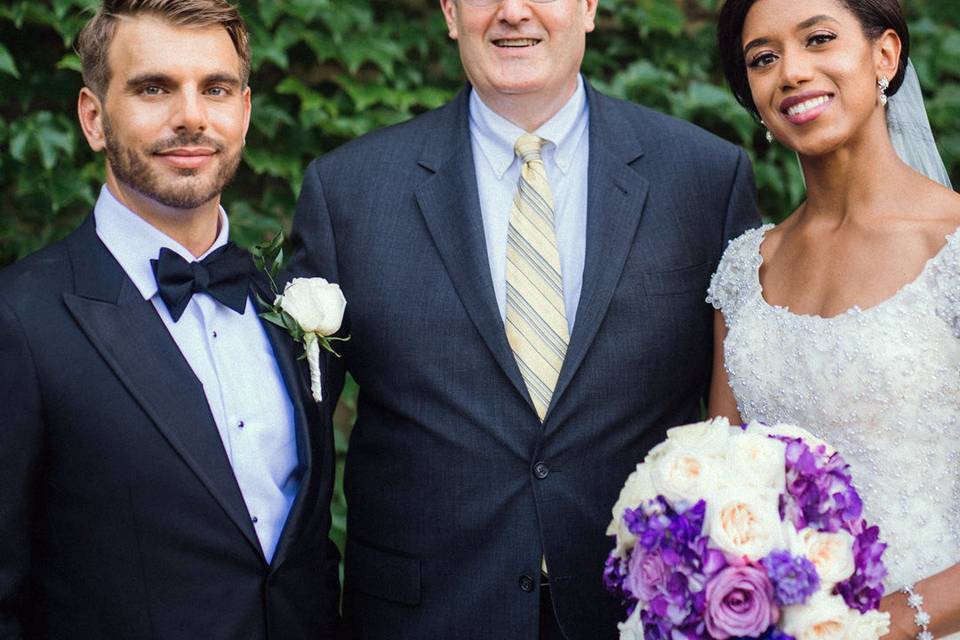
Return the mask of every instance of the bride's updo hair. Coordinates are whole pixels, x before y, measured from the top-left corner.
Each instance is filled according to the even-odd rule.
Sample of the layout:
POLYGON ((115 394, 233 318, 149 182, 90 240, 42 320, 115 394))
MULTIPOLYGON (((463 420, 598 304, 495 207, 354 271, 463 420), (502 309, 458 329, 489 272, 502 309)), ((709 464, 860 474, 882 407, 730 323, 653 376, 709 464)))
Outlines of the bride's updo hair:
MULTIPOLYGON (((742 46, 742 33, 746 17, 751 7, 758 0, 726 0, 720 12, 717 31, 720 57, 724 73, 738 102, 759 118, 759 113, 752 98, 742 46)), ((865 36, 872 41, 878 40, 887 29, 893 29, 898 35, 902 44, 898 70, 886 92, 888 96, 893 96, 901 86, 907 67, 910 45, 909 32, 899 0, 835 0, 853 13, 861 24, 865 36)))

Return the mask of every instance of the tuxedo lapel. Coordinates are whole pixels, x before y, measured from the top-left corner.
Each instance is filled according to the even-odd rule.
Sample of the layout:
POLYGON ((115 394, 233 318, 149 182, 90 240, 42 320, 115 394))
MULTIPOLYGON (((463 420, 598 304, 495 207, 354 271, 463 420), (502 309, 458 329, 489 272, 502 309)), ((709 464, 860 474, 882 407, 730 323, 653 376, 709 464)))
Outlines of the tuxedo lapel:
POLYGON ((68 239, 68 249, 75 276, 75 293, 64 294, 64 302, 81 329, 154 424, 227 514, 258 554, 262 552, 248 513, 201 385, 160 318, 151 302, 144 299, 96 235, 94 221, 91 215, 76 233, 68 239))
POLYGON ((650 183, 629 165, 643 153, 624 133, 630 127, 619 116, 614 103, 587 86, 590 115, 586 250, 582 289, 573 332, 550 406, 555 406, 569 385, 594 339, 606 313, 634 241, 637 228, 643 212, 650 183))
POLYGON ((509 345, 495 297, 487 252, 468 123, 468 90, 464 90, 447 109, 447 123, 439 130, 453 133, 426 146, 420 165, 434 174, 415 190, 419 207, 449 275, 465 308, 490 351, 517 391, 533 406, 509 345))
MULTIPOLYGON (((320 410, 309 393, 304 361, 298 360, 298 345, 283 328, 261 319, 266 334, 270 342, 294 410, 296 440, 301 482, 285 523, 271 564, 275 567, 279 566, 287 556, 289 550, 301 533, 307 529, 308 519, 314 514, 309 508, 316 490, 318 471, 314 466, 321 463, 320 457, 315 455, 319 434, 314 432, 321 424, 320 410)), ((257 273, 252 279, 252 290, 261 298, 268 301, 274 298, 264 275, 257 273)))

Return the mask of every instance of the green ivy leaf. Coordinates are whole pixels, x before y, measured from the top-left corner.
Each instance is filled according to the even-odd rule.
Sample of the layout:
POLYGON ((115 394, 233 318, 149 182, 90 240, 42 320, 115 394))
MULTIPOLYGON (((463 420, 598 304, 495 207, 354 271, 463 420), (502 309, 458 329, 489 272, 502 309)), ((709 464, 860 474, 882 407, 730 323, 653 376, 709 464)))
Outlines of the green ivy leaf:
POLYGON ((6 47, 0 42, 0 71, 19 79, 20 75, 15 62, 12 56, 6 47))

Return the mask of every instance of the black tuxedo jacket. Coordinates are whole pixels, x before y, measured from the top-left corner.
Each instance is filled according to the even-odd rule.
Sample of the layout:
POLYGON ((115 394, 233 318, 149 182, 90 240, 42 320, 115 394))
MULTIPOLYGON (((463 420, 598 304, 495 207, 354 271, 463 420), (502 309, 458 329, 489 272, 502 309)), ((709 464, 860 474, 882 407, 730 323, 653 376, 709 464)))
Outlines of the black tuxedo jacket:
POLYGON ((150 302, 145 300, 100 241, 91 215, 74 234, 0 272, 0 631, 0 637, 130 640, 299 639, 333 637, 338 619, 338 553, 328 538, 334 450, 329 418, 311 399, 293 342, 280 330, 267 323, 268 333, 295 410, 298 453, 305 472, 272 563, 266 563, 201 386, 150 302))
MULTIPOLYGON (((713 311, 705 301, 706 289, 727 241, 758 222, 750 164, 743 151, 693 126, 588 89, 590 121, 586 250, 582 292, 569 346, 545 423, 539 422, 508 343, 491 281, 469 132, 467 91, 448 105, 409 122, 364 136, 315 161, 307 171, 295 221, 293 271, 339 282, 348 301, 342 362, 360 384, 358 415, 347 459, 348 538, 345 562, 344 618, 354 635, 364 638, 529 640, 537 637, 540 555, 549 565, 552 597, 560 625, 569 639, 615 638, 624 610, 602 587, 603 564, 613 542, 604 536, 619 489, 629 472, 670 427, 697 419, 711 371, 713 311)), ((329 375, 327 389, 333 394, 339 374, 329 375)))

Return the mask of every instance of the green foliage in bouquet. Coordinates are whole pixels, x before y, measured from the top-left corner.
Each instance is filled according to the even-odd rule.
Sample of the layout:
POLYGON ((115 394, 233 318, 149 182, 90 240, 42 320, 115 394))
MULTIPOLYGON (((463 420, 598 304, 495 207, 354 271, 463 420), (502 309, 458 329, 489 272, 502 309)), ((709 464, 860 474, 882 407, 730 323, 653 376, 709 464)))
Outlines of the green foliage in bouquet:
MULTIPOLYGON (((437 0, 239 0, 240 9, 252 29, 253 118, 241 171, 224 196, 235 240, 248 247, 271 240, 278 228, 289 229, 304 170, 311 159, 365 132, 405 120, 447 102, 464 84, 455 43, 448 40, 437 0)), ((91 153, 76 122, 76 101, 81 79, 72 41, 97 4, 96 0, 6 0, 0 7, 0 263, 5 265, 67 234, 89 212, 103 178, 102 158, 91 153)), ((734 100, 720 75, 714 43, 718 0, 601 0, 597 31, 590 35, 584 69, 587 78, 603 91, 694 122, 746 148, 754 162, 762 210, 768 219, 778 221, 799 203, 805 192, 796 157, 781 146, 765 142, 761 127, 734 100)), ((911 0, 907 4, 914 43, 914 62, 925 90, 930 118, 954 183, 960 185, 960 32, 954 3, 941 0, 911 0)), ((337 414, 341 457, 354 413, 356 386, 350 381, 337 414)), ((342 494, 335 496, 335 535, 342 540, 344 522, 342 494)))

